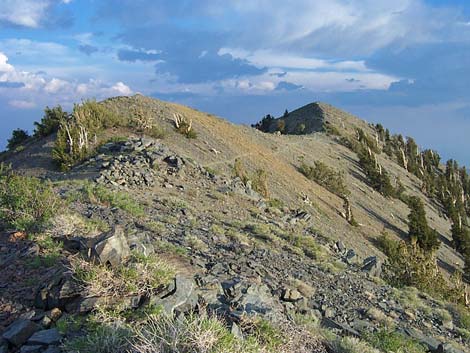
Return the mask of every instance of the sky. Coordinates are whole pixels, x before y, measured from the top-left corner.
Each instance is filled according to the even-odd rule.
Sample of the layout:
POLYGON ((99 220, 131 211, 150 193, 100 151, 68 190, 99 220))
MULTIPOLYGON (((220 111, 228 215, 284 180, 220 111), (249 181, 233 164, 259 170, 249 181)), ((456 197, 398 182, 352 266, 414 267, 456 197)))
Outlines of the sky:
POLYGON ((470 1, 460 0, 222 0, 0 0, 0 149, 4 148, 12 130, 18 127, 33 131, 33 121, 40 120, 44 107, 60 104, 67 109, 84 99, 93 98, 100 100, 111 96, 141 94, 180 103, 221 116, 237 123, 252 124, 268 113, 277 116, 314 101, 327 102, 374 123, 380 122, 393 132, 414 137, 420 146, 437 150, 445 158, 454 158, 470 166, 470 1))

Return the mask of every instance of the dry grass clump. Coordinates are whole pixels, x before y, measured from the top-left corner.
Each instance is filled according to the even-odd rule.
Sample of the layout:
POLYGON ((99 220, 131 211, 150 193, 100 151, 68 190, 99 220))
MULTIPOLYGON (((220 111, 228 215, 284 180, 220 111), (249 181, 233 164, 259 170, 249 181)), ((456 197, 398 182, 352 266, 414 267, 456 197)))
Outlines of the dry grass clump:
POLYGON ((121 297, 130 295, 151 293, 159 290, 164 286, 169 283, 175 274, 174 268, 165 262, 153 256, 145 256, 137 253, 133 253, 128 263, 122 265, 117 268, 110 268, 104 265, 96 265, 79 258, 73 258, 71 261, 71 268, 75 277, 87 290, 90 294, 98 296, 108 296, 121 297))
POLYGON ((240 323, 244 336, 243 340, 230 333, 223 320, 215 316, 195 315, 180 317, 176 319, 163 315, 152 315, 143 323, 134 329, 131 353, 164 353, 169 352, 192 353, 290 353, 327 353, 321 342, 317 338, 307 331, 290 323, 283 324, 282 328, 275 327, 265 321, 258 319, 250 319, 240 323))
POLYGON ((366 342, 353 337, 346 337, 341 338, 337 339, 332 344, 334 352, 339 353, 380 353, 380 351, 372 347, 366 342))

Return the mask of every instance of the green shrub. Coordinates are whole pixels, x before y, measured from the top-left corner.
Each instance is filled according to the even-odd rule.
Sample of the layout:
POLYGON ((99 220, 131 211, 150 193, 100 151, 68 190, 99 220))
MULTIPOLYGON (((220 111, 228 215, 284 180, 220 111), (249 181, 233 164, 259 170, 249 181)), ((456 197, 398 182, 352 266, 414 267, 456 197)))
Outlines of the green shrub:
POLYGON ((98 146, 100 134, 107 128, 116 127, 125 125, 123 121, 106 108, 95 101, 86 101, 81 104, 74 105, 73 113, 65 119, 60 121, 60 126, 57 135, 57 137, 53 151, 53 158, 62 170, 67 170, 77 163, 82 161, 92 154, 98 146))
POLYGON ((63 108, 60 105, 52 108, 46 107, 44 111, 44 115, 40 122, 34 122, 35 127, 34 136, 41 137, 45 137, 50 135, 58 131, 60 126, 61 122, 66 120, 69 114, 61 109, 63 108))
POLYGON ((41 229, 59 209, 60 201, 52 189, 51 184, 33 177, 19 176, 10 171, 4 171, 0 173, 0 219, 4 226, 22 231, 32 231, 41 229))
POLYGON ((359 159, 359 163, 365 174, 372 188, 376 190, 384 196, 387 197, 396 197, 396 191, 391 184, 389 176, 386 170, 378 163, 376 155, 372 153, 369 149, 365 148, 361 148, 358 153, 359 159))
POLYGON ((439 248, 440 243, 438 237, 436 230, 430 228, 427 222, 426 218, 426 214, 423 202, 417 197, 408 197, 408 204, 410 211, 408 218, 409 236, 411 241, 416 241, 421 248, 426 251, 433 251, 439 248))
POLYGON ((324 187, 331 192, 341 197, 349 196, 350 192, 345 184, 344 173, 336 171, 324 163, 319 161, 315 161, 314 166, 310 166, 302 162, 298 170, 303 174, 309 179, 314 181, 320 185, 324 187))
POLYGON ((393 241, 385 234, 379 238, 379 247, 388 257, 383 267, 383 278, 390 284, 399 288, 407 286, 414 287, 439 299, 443 299, 455 302, 459 302, 464 301, 464 287, 461 280, 455 275, 450 282, 446 281, 443 276, 438 267, 435 253, 425 251, 415 244, 406 243, 403 241, 393 241))
POLYGON ((12 136, 7 142, 7 149, 9 150, 13 150, 19 146, 23 143, 30 137, 27 131, 22 129, 16 129, 12 131, 12 136))

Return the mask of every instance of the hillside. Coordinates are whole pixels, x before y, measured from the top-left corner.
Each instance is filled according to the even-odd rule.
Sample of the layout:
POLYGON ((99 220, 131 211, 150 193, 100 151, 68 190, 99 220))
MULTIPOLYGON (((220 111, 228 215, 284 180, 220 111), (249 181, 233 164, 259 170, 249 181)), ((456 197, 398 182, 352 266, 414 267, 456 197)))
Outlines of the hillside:
MULTIPOLYGON (((37 353, 56 346, 71 353, 71 342, 85 334, 88 326, 64 327, 63 322, 86 314, 111 327, 122 320, 133 322, 137 318, 95 309, 114 306, 127 311, 155 305, 172 315, 194 311, 220 314, 233 336, 249 338, 257 326, 244 324, 246 318, 260 317, 281 327, 288 321, 292 336, 308 335, 309 346, 302 347, 286 340, 264 351, 333 352, 366 352, 365 348, 347 351, 344 346, 366 344, 347 337, 359 337, 365 341, 396 334, 436 351, 441 342, 441 352, 469 351, 462 309, 411 288, 395 289, 380 278, 382 264, 387 258, 378 245, 380 236, 386 231, 392 240, 407 240, 409 206, 399 198, 386 197, 372 188, 355 152, 345 144, 345 138, 355 139, 358 129, 374 139, 377 134, 375 126, 325 103, 312 103, 268 123, 267 133, 182 106, 137 95, 109 99, 99 104, 119 121, 139 119, 143 116, 159 129, 159 138, 153 138, 126 125, 109 126, 100 131, 97 151, 66 171, 59 171, 51 156, 56 134, 28 139, 18 150, 4 153, 0 158, 20 175, 50 179, 55 193, 67 203, 39 235, 6 226, 0 240, 2 272, 0 276, 0 332, 4 332, 0 350, 26 351, 24 347, 37 346, 37 353), (147 256, 151 254, 175 269, 170 279, 154 287, 139 281, 130 289, 118 283, 95 284, 96 276, 77 276, 77 268, 93 273, 89 260, 77 260, 79 253, 110 267, 99 270, 123 272, 132 251, 147 256), (298 170, 301 164, 313 166, 318 161, 342 174, 348 191, 348 199, 356 225, 345 219, 344 197, 309 179, 298 170), (175 120, 181 116, 197 136, 187 137, 175 128, 175 120), (32 339, 27 330, 48 336, 53 329, 60 337, 50 342, 32 339), (51 243, 36 241, 45 234, 61 246, 50 262, 51 243), (32 326, 22 331, 25 340, 11 338, 18 325, 32 326), (285 120, 279 135, 279 120, 285 120), (338 336, 330 339, 326 330, 338 336)), ((439 203, 423 194, 421 180, 384 153, 377 153, 377 162, 389 173, 393 184, 399 179, 407 196, 417 196, 423 201, 429 226, 438 232, 440 243, 437 253, 438 265, 446 278, 464 268, 464 258, 452 248, 451 223, 439 203)), ((179 351, 161 349, 154 352, 179 351)), ((224 351, 216 347, 211 352, 224 351)))

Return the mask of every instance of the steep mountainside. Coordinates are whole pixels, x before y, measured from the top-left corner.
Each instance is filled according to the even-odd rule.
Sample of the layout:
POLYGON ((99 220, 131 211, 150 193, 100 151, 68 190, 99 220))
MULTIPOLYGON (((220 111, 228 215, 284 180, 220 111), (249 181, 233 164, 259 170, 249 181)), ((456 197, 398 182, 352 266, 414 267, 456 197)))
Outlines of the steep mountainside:
MULTIPOLYGON (((97 151, 66 171, 59 171, 51 157, 57 134, 29 139, 19 150, 4 153, 0 158, 19 174, 51 180, 54 190, 67 204, 65 214, 56 215, 43 232, 62 245, 53 263, 44 264, 48 248, 10 227, 1 236, 0 263, 4 269, 0 275, 0 333, 3 325, 5 343, 0 342, 0 350, 39 345, 38 352, 57 346, 60 339, 66 339, 61 349, 75 351, 67 343, 84 334, 85 329, 62 328, 59 339, 50 343, 31 341, 31 334, 18 344, 11 338, 19 317, 35 327, 31 332, 60 327, 52 317, 46 325, 43 321, 56 309, 69 318, 111 305, 137 310, 151 303, 163 307, 165 312, 173 314, 206 308, 222 314, 233 335, 248 337, 251 331, 243 325, 244 317, 255 315, 272 322, 296 321, 300 316, 334 331, 340 338, 328 339, 328 334, 314 328, 319 335, 309 349, 280 344, 270 351, 344 352, 350 336, 372 342, 371 336, 396 332, 433 350, 445 342, 445 352, 468 351, 461 312, 411 288, 397 290, 380 279, 381 265, 387 258, 378 245, 380 236, 386 231, 394 240, 407 240, 409 207, 399 198, 386 197, 372 188, 355 152, 344 141, 356 139, 358 128, 374 140, 378 130, 364 121, 325 103, 313 103, 267 123, 266 132, 282 130, 281 134, 267 133, 182 106, 137 95, 108 99, 100 104, 123 121, 148 117, 161 133, 156 139, 127 126, 110 126, 100 132, 97 151), (87 276, 78 276, 76 264, 78 253, 118 271, 134 251, 145 255, 154 254, 175 268, 176 275, 169 286, 158 286, 151 291, 138 289, 109 291, 111 284, 98 286, 87 276), (317 161, 342 174, 348 191, 347 201, 354 216, 354 224, 345 217, 345 197, 311 180, 299 171, 302 164, 314 166, 317 161), (182 119, 197 136, 187 137, 178 130, 177 119, 182 119), (77 278, 83 282, 81 286, 73 285, 77 278)), ((376 161, 389 173, 393 186, 400 180, 407 196, 417 196, 423 201, 428 222, 439 234, 438 264, 446 277, 464 268, 464 259, 452 248, 451 225, 440 205, 423 194, 421 181, 384 153, 379 153, 376 161)), ((88 262, 83 262, 85 272, 93 272, 88 262)), ((301 335, 296 327, 291 335, 301 335)))

